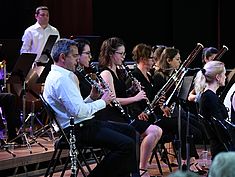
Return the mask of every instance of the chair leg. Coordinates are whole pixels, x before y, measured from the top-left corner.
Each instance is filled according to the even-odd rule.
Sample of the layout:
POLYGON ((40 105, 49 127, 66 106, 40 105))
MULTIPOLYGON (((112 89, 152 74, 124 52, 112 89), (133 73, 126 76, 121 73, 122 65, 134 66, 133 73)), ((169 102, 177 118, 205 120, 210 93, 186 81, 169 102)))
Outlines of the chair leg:
POLYGON ((165 144, 161 144, 161 149, 163 149, 162 155, 163 153, 163 155, 166 159, 167 164, 170 172, 172 172, 172 169, 168 155, 169 154, 165 146, 165 144))
POLYGON ((54 161, 58 150, 56 147, 53 153, 52 157, 48 165, 48 167, 45 173, 44 177, 47 177, 49 174, 53 163, 53 167, 54 165, 54 161))
POLYGON ((92 171, 89 164, 88 164, 87 160, 84 155, 84 152, 79 148, 77 148, 79 157, 77 158, 81 158, 82 162, 84 163, 86 167, 90 174, 91 170, 92 171))
POLYGON ((56 167, 57 163, 58 162, 60 157, 63 150, 64 149, 59 149, 57 154, 54 160, 54 161, 51 173, 50 172, 50 177, 52 177, 56 167))
POLYGON ((158 145, 158 143, 153 150, 149 161, 150 165, 152 163, 153 157, 155 157, 158 167, 160 174, 163 175, 163 172, 161 166, 160 161, 158 157, 157 150, 158 146, 157 148, 158 145))

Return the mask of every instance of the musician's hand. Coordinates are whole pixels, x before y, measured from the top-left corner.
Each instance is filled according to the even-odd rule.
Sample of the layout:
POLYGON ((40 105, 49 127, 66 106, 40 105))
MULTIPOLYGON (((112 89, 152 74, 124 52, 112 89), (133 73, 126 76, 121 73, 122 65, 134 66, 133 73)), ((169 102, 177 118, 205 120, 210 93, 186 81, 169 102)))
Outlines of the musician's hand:
POLYGON ((138 92, 138 91, 142 90, 142 88, 141 83, 137 80, 135 79, 132 83, 132 85, 134 92, 138 92))
POLYGON ((115 98, 114 94, 109 91, 110 90, 105 90, 103 96, 102 94, 101 99, 103 99, 106 103, 106 105, 108 105, 112 102, 111 101, 115 99, 115 98))
POLYGON ((161 107, 163 106, 163 104, 166 100, 165 96, 164 95, 160 96, 160 97, 158 105, 161 107))
POLYGON ((137 93, 134 97, 136 102, 141 101, 139 100, 147 99, 146 94, 142 89, 141 91, 137 93))
POLYGON ((162 106, 160 107, 163 112, 163 116, 168 117, 170 117, 171 116, 170 109, 168 106, 162 106))
POLYGON ((147 121, 149 118, 147 114, 143 112, 142 113, 138 115, 138 119, 141 120, 147 121))
POLYGON ((98 100, 96 99, 100 98, 101 95, 100 94, 98 90, 97 90, 93 85, 90 93, 90 98, 93 100, 98 100))

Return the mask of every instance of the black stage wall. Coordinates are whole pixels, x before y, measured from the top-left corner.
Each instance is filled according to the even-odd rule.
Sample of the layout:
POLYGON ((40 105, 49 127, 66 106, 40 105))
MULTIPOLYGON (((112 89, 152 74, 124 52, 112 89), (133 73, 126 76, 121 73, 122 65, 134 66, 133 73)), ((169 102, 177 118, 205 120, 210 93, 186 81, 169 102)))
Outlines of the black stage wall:
MULTIPOLYGON (((219 0, 178 1, 174 0, 154 1, 147 0, 143 1, 129 1, 128 5, 126 0, 112 1, 104 0, 102 1, 94 0, 24 0, 18 1, 6 0, 2 0, 0 8, 1 23, 0 34, 0 43, 4 44, 0 52, 0 60, 7 59, 7 69, 10 72, 17 58, 21 44, 21 38, 25 28, 31 25, 35 22, 34 15, 35 8, 40 5, 47 5, 50 10, 50 23, 58 28, 62 37, 79 36, 79 35, 100 36, 95 42, 96 44, 93 50, 96 55, 99 51, 99 45, 106 37, 117 36, 123 38, 126 44, 127 56, 127 60, 131 60, 131 49, 138 43, 143 42, 151 45, 160 44, 170 46, 174 46, 179 49, 183 60, 189 55, 198 42, 202 43, 205 47, 212 46, 220 48, 225 44, 229 49, 222 58, 226 65, 230 69, 235 67, 235 60, 232 59, 232 52, 234 48, 232 41, 234 29, 232 23, 232 17, 233 7, 230 2, 219 0)), ((199 55, 191 65, 191 67, 201 66, 201 59, 199 55)))

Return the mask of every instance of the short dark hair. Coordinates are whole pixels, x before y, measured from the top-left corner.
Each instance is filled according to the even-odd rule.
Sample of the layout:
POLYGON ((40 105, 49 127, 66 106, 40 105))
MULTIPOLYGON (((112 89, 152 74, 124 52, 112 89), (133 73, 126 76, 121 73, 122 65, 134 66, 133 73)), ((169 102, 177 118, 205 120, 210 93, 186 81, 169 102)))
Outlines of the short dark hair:
POLYGON ((204 48, 202 52, 202 63, 205 64, 205 62, 204 58, 208 58, 207 59, 214 54, 217 54, 218 53, 218 49, 214 47, 207 47, 209 48, 204 48))
POLYGON ((91 42, 84 38, 78 38, 73 40, 76 42, 77 42, 78 52, 80 55, 81 55, 84 49, 85 45, 90 45, 88 46, 92 45, 89 43, 91 42))
POLYGON ((45 10, 49 11, 48 7, 46 6, 40 6, 36 8, 35 14, 37 14, 38 15, 40 10, 45 10))
POLYGON ((73 40, 68 39, 64 38, 60 38, 53 46, 51 53, 51 55, 54 61, 57 62, 58 62, 60 54, 63 53, 67 56, 71 50, 70 46, 71 47, 72 46, 77 46, 77 43, 73 40))

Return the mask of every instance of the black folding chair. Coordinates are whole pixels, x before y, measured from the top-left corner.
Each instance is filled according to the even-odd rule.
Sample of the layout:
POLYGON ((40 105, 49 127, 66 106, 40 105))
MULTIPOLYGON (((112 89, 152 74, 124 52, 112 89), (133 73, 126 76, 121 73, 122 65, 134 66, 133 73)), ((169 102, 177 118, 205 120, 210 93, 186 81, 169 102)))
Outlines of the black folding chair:
POLYGON ((217 136, 220 141, 224 146, 227 151, 230 151, 232 147, 232 141, 231 137, 227 128, 222 121, 217 119, 213 117, 212 118, 212 123, 213 125, 217 136))
MULTIPOLYGON (((48 166, 47 171, 46 169, 45 177, 49 175, 52 176, 58 163, 61 156, 63 150, 67 150, 67 152, 70 148, 70 143, 69 139, 61 126, 55 116, 55 113, 51 106, 47 103, 43 96, 40 94, 39 96, 45 108, 48 115, 53 122, 54 120, 55 125, 59 128, 59 131, 61 134, 60 138, 55 141, 54 148, 54 152, 48 166)), ((77 170, 81 170, 82 175, 85 177, 87 176, 87 171, 83 168, 86 167, 88 171, 89 174, 92 170, 88 162, 86 157, 84 156, 85 152, 87 155, 87 151, 89 151, 93 158, 95 162, 96 163, 100 163, 101 159, 96 156, 96 152, 93 147, 80 145, 81 144, 76 143, 77 153, 78 151, 77 164, 77 170)), ((62 177, 67 169, 67 168, 70 161, 69 154, 68 152, 68 157, 65 163, 62 171, 61 175, 62 177)))
POLYGON ((220 142, 224 147, 226 151, 230 151, 232 146, 232 140, 228 130, 226 126, 221 122, 222 121, 213 117, 211 119, 207 119, 203 117, 203 116, 199 114, 199 116, 198 116, 200 121, 203 125, 206 133, 207 138, 210 140, 211 138, 210 134, 213 133, 217 137, 220 142))

